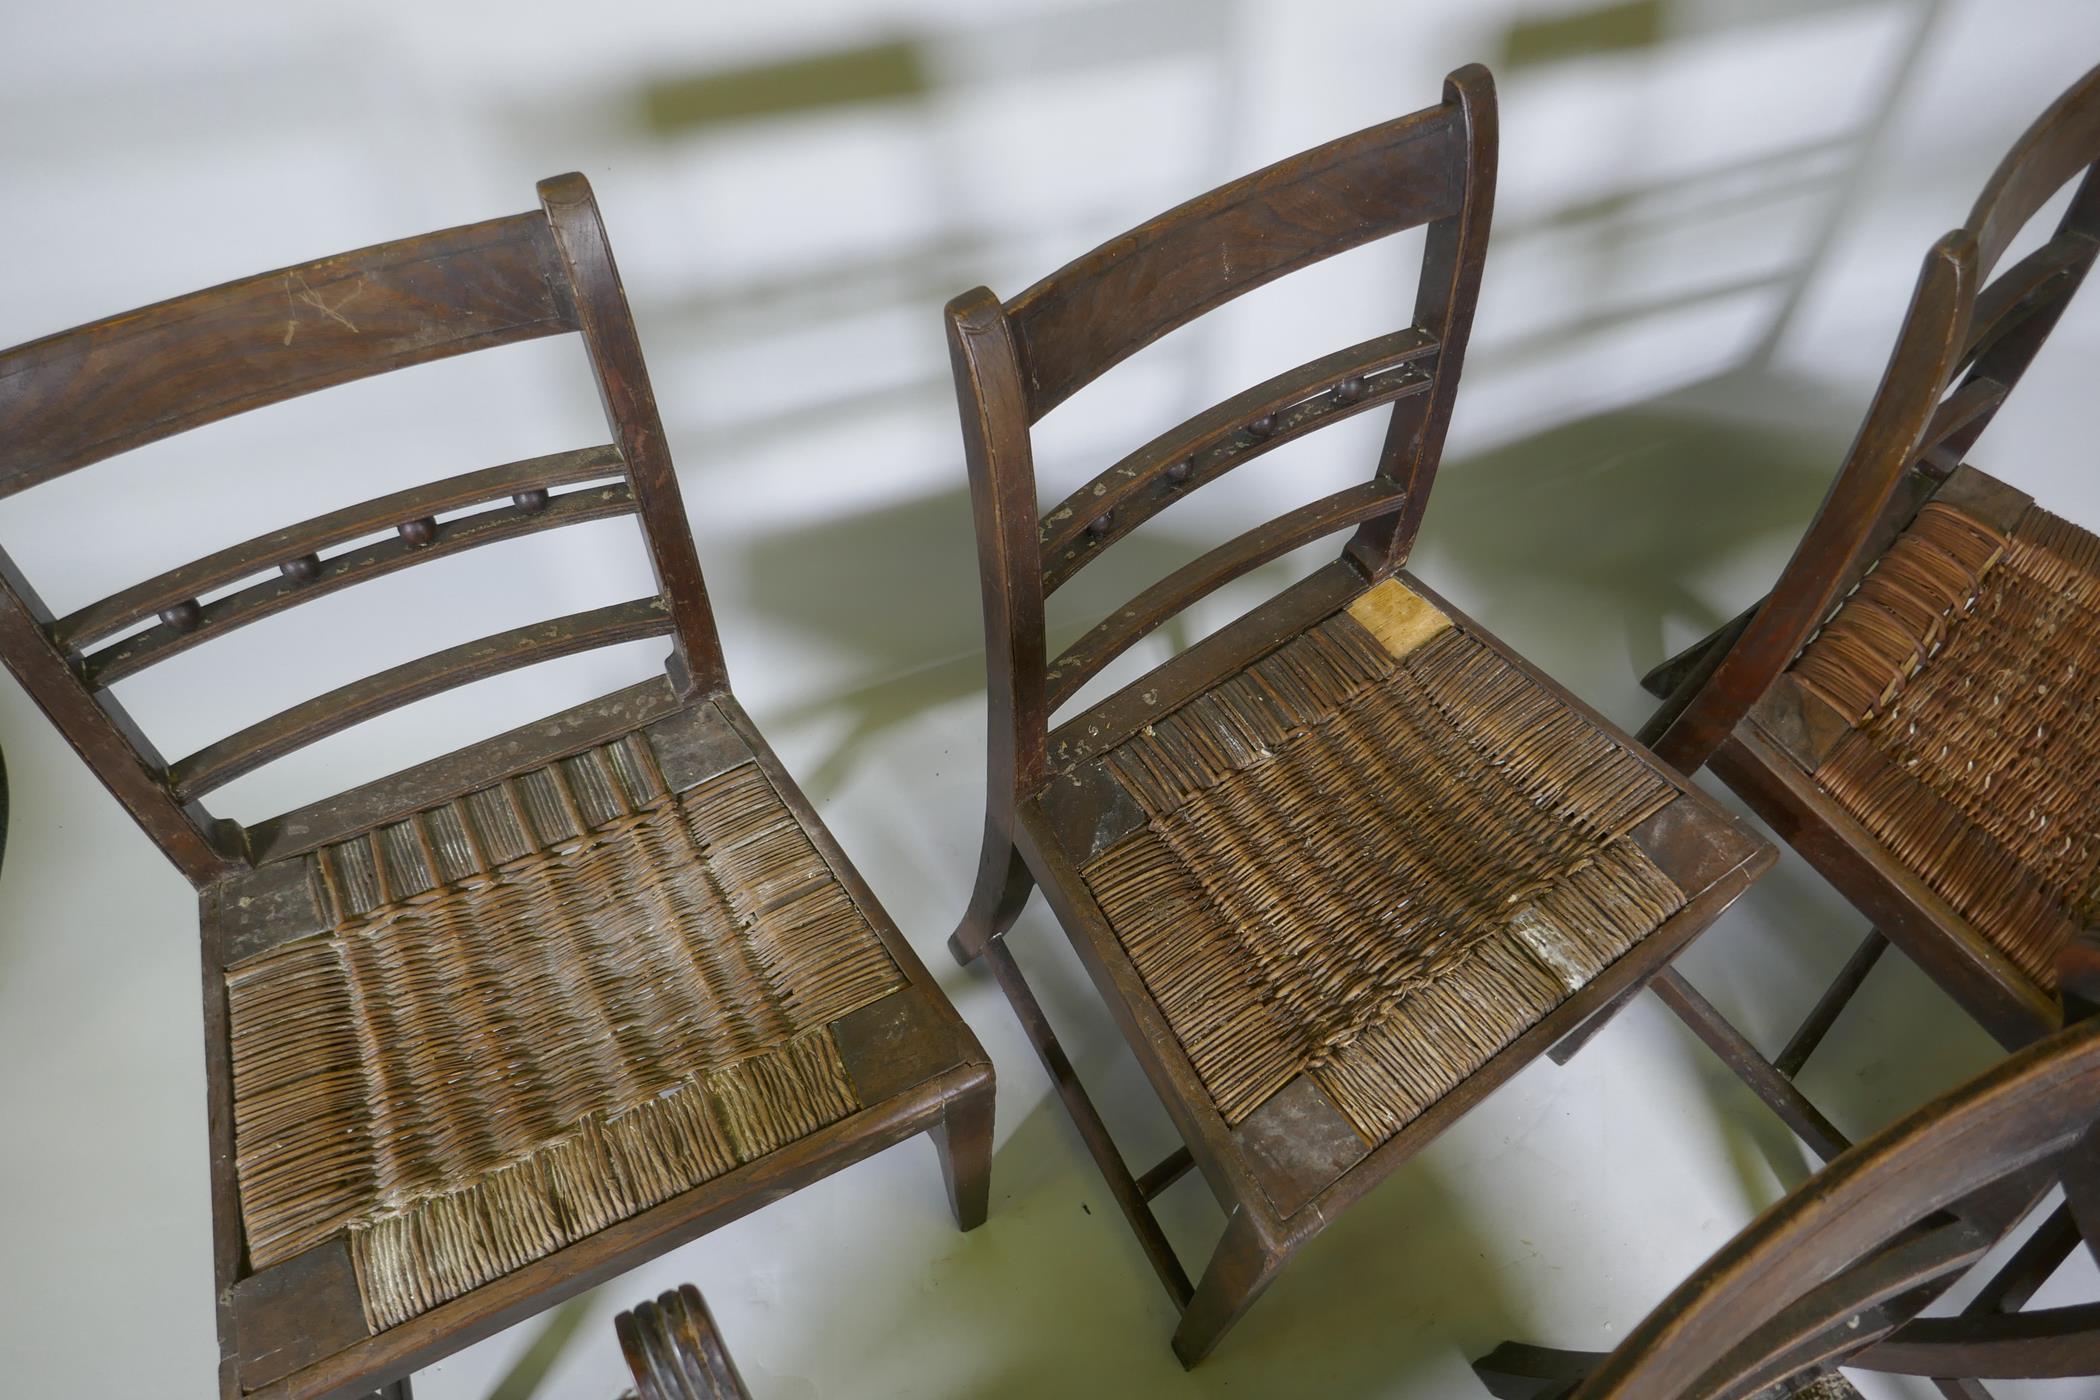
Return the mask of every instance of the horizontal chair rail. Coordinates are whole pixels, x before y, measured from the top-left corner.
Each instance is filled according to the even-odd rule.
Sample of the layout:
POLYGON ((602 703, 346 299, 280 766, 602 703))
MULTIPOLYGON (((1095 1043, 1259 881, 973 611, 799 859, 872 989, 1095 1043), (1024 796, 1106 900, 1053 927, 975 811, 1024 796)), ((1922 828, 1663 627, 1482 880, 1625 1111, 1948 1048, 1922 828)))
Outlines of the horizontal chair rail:
POLYGON ((171 765, 168 778, 179 799, 190 800, 317 740, 420 699, 532 664, 605 646, 669 634, 672 626, 671 613, 661 597, 649 597, 552 619, 465 643, 383 671, 304 702, 215 743, 171 765))
MULTIPOLYGON (((1990 377, 1978 377, 1967 381, 1946 397, 1935 411, 1921 439, 1919 458, 1929 460, 1953 439, 1986 420, 2001 407, 2010 393, 2010 386, 1990 377)), ((1950 458, 1939 465, 1950 471, 1960 463, 1950 458)))
POLYGON ((681 704, 666 675, 659 675, 580 705, 249 826, 247 843, 255 864, 262 865, 308 852, 393 822, 617 737, 676 712, 681 704))
POLYGON ((1281 444, 1356 413, 1429 388, 1432 379, 1414 363, 1433 356, 1439 344, 1428 331, 1410 328, 1362 343, 1291 369, 1201 412, 1149 442, 1087 482, 1044 516, 1039 532, 1045 593, 1053 592, 1108 546, 1185 494, 1281 444))
POLYGON ((140 583, 67 615, 52 625, 54 640, 77 651, 161 612, 248 577, 341 544, 439 514, 532 491, 620 476, 626 466, 616 448, 606 445, 540 457, 466 473, 343 508, 234 545, 140 583))
POLYGON ((2100 247, 2100 242, 2077 230, 2063 230, 1995 278, 1978 295, 1967 339, 1956 373, 1974 361, 2030 316, 2068 296, 2100 247))
POLYGON ((1971 1374, 1992 1378, 2051 1378, 2088 1377, 2100 1372, 2100 1304, 2087 1303, 2013 1314, 1915 1318, 1854 1358, 1856 1364, 1875 1371, 1930 1377, 1971 1374))
POLYGON ((1408 496, 1400 483, 1379 478, 1335 492, 1246 532, 1195 559, 1136 596, 1059 655, 1046 672, 1047 707, 1053 712, 1105 665, 1194 600, 1236 578, 1323 536, 1400 510, 1408 496))
POLYGON ((103 688, 211 638, 324 595, 433 559, 563 526, 633 514, 637 508, 625 481, 551 496, 534 508, 513 504, 434 525, 428 543, 416 544, 400 536, 379 540, 319 561, 310 576, 270 578, 201 607, 187 628, 164 622, 83 658, 84 675, 90 685, 103 688))

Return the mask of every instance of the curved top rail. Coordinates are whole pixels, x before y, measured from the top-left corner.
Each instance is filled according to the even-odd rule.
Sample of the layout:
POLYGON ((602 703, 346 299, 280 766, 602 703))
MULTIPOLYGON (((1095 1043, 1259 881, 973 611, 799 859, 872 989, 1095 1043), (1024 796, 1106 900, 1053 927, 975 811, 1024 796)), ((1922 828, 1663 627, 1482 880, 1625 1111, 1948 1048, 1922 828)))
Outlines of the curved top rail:
POLYGON ((0 496, 5 496, 138 446, 287 398, 452 355, 576 329, 546 218, 534 211, 357 250, 230 282, 0 351, 0 496))
POLYGON ((2017 234, 2049 198, 2083 170, 2100 160, 2100 67, 2093 68, 2055 101, 2020 137, 1990 177, 1963 226, 1976 237, 1981 272, 1987 277, 2017 234))
MULTIPOLYGON (((1031 420, 1036 421, 1089 381, 1152 341, 1258 286, 1355 246, 1457 213, 1465 194, 1467 155, 1461 105, 1453 100, 1356 133, 1253 172, 1152 219, 1075 259, 1007 302, 1031 420)), ((1473 64, 1452 75, 1452 86, 1493 91, 1486 69, 1473 64)))

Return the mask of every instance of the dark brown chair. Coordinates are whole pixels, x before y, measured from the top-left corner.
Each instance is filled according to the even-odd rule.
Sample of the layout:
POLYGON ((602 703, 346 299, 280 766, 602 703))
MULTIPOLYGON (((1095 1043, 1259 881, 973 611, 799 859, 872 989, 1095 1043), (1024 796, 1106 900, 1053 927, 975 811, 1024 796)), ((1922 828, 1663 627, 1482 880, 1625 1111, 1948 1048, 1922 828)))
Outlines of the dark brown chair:
POLYGON ((2072 1253, 2082 1248, 2100 1262, 2100 1020, 2091 1015, 2100 969, 2090 942, 2065 976, 2084 993, 2079 1020, 1846 1152, 1759 1217, 1680 1286, 1607 1356, 1506 1343, 1475 1365, 1491 1393, 1507 1400, 1731 1400, 1760 1395, 1857 1396, 1837 1367, 1930 1378, 1953 1400, 1989 1400, 1978 1378, 2029 1379, 2100 1376, 2100 1302, 2029 1309, 2028 1303, 2072 1253), (1922 1316, 2059 1186, 2065 1202, 2022 1239, 1956 1312, 1922 1316))
POLYGON ((639 343, 589 186, 573 174, 542 183, 536 211, 367 249, 203 291, 0 353, 0 495, 20 491, 135 446, 298 394, 476 349, 578 332, 602 392, 613 443, 465 474, 313 519, 210 555, 58 618, 0 556, 0 657, 47 715, 201 894, 211 1168, 223 1396, 331 1397, 363 1395, 467 1344, 907 1136, 932 1134, 964 1229, 985 1218, 993 1076, 983 1053, 733 698, 639 343), (495 541, 617 514, 638 516, 659 592, 462 645, 335 690, 170 763, 139 733, 108 690, 114 681, 244 624, 365 579, 495 541), (612 642, 668 636, 667 675, 247 829, 208 814, 198 800, 237 776, 356 722, 474 679, 612 642))
POLYGON ((1005 304, 982 288, 950 303, 949 325, 979 541, 989 660, 991 743, 987 831, 976 891, 951 945, 962 960, 988 960, 1181 1317, 1174 1347, 1187 1365, 1205 1356, 1296 1249, 1481 1097, 1707 925, 1774 857, 1770 847, 1400 569, 1422 518, 1452 404, 1488 236, 1496 147, 1492 80, 1477 66, 1449 78, 1445 104, 1345 138, 1229 184, 1099 247, 1005 304), (1414 325, 1283 373, 1170 429, 1039 515, 1031 454, 1031 425, 1081 386, 1146 344, 1244 292, 1345 249, 1421 224, 1428 232, 1414 325), (1144 591, 1057 657, 1046 658, 1043 600, 1120 537, 1195 489, 1314 429, 1383 405, 1394 414, 1373 478, 1247 532, 1144 591), (1041 886, 1187 1144, 1140 1178, 1126 1169, 1003 941, 1033 886, 1041 886), (1343 557, 1055 730, 1048 717, 1110 659, 1212 588, 1316 538, 1357 526, 1343 557), (1194 1164, 1228 1213, 1224 1237, 1199 1283, 1191 1284, 1146 1203, 1194 1164))
POLYGON ((2100 69, 2093 70, 2040 117, 1999 165, 1964 224, 1932 246, 1886 374, 1832 490, 1768 598, 1643 682, 1669 698, 1642 732, 1658 754, 1687 774, 1707 764, 1872 922, 1874 927, 1776 1060, 1768 1060, 1673 970, 1656 979, 1656 991, 1827 1161, 1846 1141, 1792 1081, 1890 943, 1913 959, 2006 1048, 2022 1047, 2063 1024, 2054 963, 2070 937, 2100 914, 2100 728, 2100 540, 1964 461, 2033 359, 2100 251, 2100 69), (2054 232, 2000 273, 2007 247, 2054 193, 2077 184, 2054 232))
POLYGON ((621 1348, 634 1379, 636 1400, 750 1400, 749 1394, 717 1330, 714 1319, 697 1287, 687 1284, 615 1317, 615 1328, 621 1348))

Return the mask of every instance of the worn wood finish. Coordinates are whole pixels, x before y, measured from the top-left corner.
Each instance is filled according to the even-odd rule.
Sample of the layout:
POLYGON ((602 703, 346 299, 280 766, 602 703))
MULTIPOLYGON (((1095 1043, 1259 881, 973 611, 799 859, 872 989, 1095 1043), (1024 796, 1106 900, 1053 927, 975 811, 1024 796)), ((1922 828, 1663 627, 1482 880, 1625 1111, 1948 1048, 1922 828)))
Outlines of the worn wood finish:
POLYGON ((1447 432, 1483 273, 1498 168, 1499 118, 1491 87, 1458 81, 1447 85, 1446 100, 1458 108, 1466 162, 1470 169, 1467 198, 1452 218, 1431 223, 1426 232, 1424 260, 1414 313, 1417 325, 1436 328, 1440 347, 1436 379, 1427 396, 1398 405, 1391 418, 1378 469, 1379 479, 1396 482, 1406 498, 1402 510, 1393 517, 1368 521, 1350 543, 1349 553, 1375 577, 1404 564, 1423 519, 1447 432))
MULTIPOLYGON (((1303 1245, 1499 1083, 1657 970, 1767 866, 1774 854, 1645 758, 1632 771, 1661 774, 1659 819, 1628 837, 1684 902, 1542 1016, 1384 1135, 1368 1139, 1308 1074, 1228 1122, 1079 870, 1147 822, 1132 797, 1097 761, 1222 680, 1293 644, 1401 569, 1419 525, 1448 422, 1485 256, 1495 164, 1494 90, 1484 69, 1466 68, 1447 80, 1443 105, 1310 152, 1202 197, 1086 255, 1007 304, 980 288, 950 303, 948 325, 977 530, 987 641, 990 745, 985 843, 972 899, 949 944, 961 960, 987 959, 1153 1270, 1183 1314, 1173 1345, 1185 1365, 1201 1361, 1303 1245), (1079 387, 1145 344, 1254 286, 1378 235, 1428 224, 1414 326, 1309 362, 1201 412, 1118 461, 1045 512, 1035 495, 1031 425, 1079 387), (1154 514, 1274 445, 1375 405, 1392 412, 1385 448, 1371 479, 1248 530, 1137 595, 1046 665, 1044 597, 1154 514), (1123 1160, 1002 937, 1039 884, 1185 1144, 1140 1176, 1123 1160), (1054 730, 1049 716, 1110 660, 1227 580, 1345 526, 1356 531, 1336 561, 1054 730), (1189 1171, 1202 1175, 1229 1222, 1212 1259, 1192 1276, 1168 1243, 1148 1203, 1189 1171)), ((1405 587, 1519 675, 1627 746, 1628 741, 1410 577, 1405 587)))
POLYGON ((169 766, 169 780, 178 798, 197 797, 318 739, 414 701, 530 664, 603 646, 664 635, 673 624, 661 598, 647 598, 609 606, 496 634, 423 657, 334 690, 240 731, 169 766))
POLYGON ((1427 333, 1412 327, 1303 365, 1205 410, 1132 453, 1085 484, 1045 514, 1039 531, 1046 592, 1053 592, 1111 544, 1189 492, 1287 442, 1341 419, 1429 389, 1434 379, 1411 363, 1435 355, 1436 343, 1427 333))
POLYGON ((722 1339, 714 1319, 698 1289, 688 1284, 615 1316, 615 1331, 635 1384, 636 1400, 749 1400, 749 1394, 722 1339))
POLYGON ((726 672, 669 450, 626 297, 595 200, 582 176, 571 174, 540 183, 541 202, 572 291, 578 327, 588 349, 605 410, 627 468, 627 480, 646 525, 645 535, 659 591, 674 604, 674 635, 682 673, 673 677, 682 690, 702 694, 726 687, 726 672))
POLYGON ((1141 593, 1068 647, 1047 669, 1048 703, 1054 710, 1073 695, 1101 669, 1185 607, 1189 601, 1313 541, 1363 521, 1388 515, 1404 507, 1406 494, 1391 481, 1375 480, 1340 490, 1250 530, 1186 564, 1141 593))
MULTIPOLYGON (((1455 101, 1374 127, 1263 169, 1180 206, 1097 248, 1029 288, 1008 304, 1030 421, 1040 418, 1093 378, 1169 332, 1271 280, 1382 236, 1454 217, 1471 188, 1463 149, 1468 113, 1455 101)), ((1484 70, 1466 69, 1453 76, 1455 85, 1493 98, 1484 70)))
MULTIPOLYGON (((2061 1004, 1848 813, 1811 775, 1842 732, 1844 720, 1802 693, 1788 669, 1847 594, 1937 495, 2007 534, 2028 504, 2025 497, 1962 466, 1964 457, 2008 399, 2092 266, 2100 238, 2100 68, 2073 85, 2013 146, 1960 227, 1933 244, 1877 392, 1824 502, 1768 597, 1743 618, 1651 672, 1643 683, 1668 698, 1641 733, 1661 757, 1688 773, 1710 766, 1870 919, 1880 934, 1915 961, 2008 1049, 2025 1045, 2063 1024, 2061 1004), (2077 186, 2055 229, 2033 252, 1999 270, 2011 238, 2065 185, 2077 186)), ((1844 967, 1776 1066, 1714 1014, 1695 1030, 1732 1042, 1728 1059, 1740 1075, 1798 1128, 1805 1124, 1805 1102, 1790 1082, 1870 971, 1881 944, 1872 939, 1844 967)))
MULTIPOLYGON (((969 1229, 988 1209, 992 1126, 992 1071, 980 1048, 727 689, 714 626, 641 351, 588 185, 572 175, 541 185, 541 210, 270 273, 0 353, 0 495, 124 449, 284 397, 460 352, 556 332, 579 332, 603 394, 614 443, 472 472, 344 508, 216 551, 57 620, 0 556, 0 656, 91 767, 199 890, 220 1395, 343 1400, 407 1395, 409 1372, 891 1144, 922 1133, 933 1140, 958 1224, 969 1229), (612 824, 661 818, 630 800, 698 801, 733 769, 771 804, 768 822, 800 831, 799 869, 813 871, 898 980, 892 993, 817 1027, 844 1095, 812 1131, 747 1141, 724 1171, 592 1233, 562 1228, 544 1253, 477 1286, 453 1285, 376 1323, 358 1245, 341 1234, 281 1235, 259 1268, 245 1236, 233 1066, 241 1014, 229 996, 229 967, 252 969, 334 930, 344 908, 343 850, 365 850, 384 905, 383 840, 420 842, 421 852, 387 857, 444 884, 429 814, 470 794, 500 788, 520 824, 529 818, 522 787, 544 780, 583 831, 582 791, 549 772, 596 772, 591 840, 549 841, 552 817, 519 828, 564 859, 591 851, 612 824), (637 514, 661 593, 486 638, 355 681, 169 764, 127 718, 106 685, 260 616, 417 562, 560 525, 619 514, 637 514), (588 647, 669 634, 676 648, 664 675, 244 829, 210 816, 194 798, 318 737, 453 685, 588 647), (620 777, 609 746, 640 766, 620 777)), ((483 874, 488 856, 469 822, 458 831, 483 874)), ((503 1026, 477 1022, 461 1038, 502 1042, 503 1026)), ((371 1034, 385 1040, 409 1022, 386 1013, 371 1034)), ((482 1008, 470 995, 459 1014, 472 1022, 482 1008)))
POLYGON ((24 344, 0 354, 0 395, 9 429, 0 448, 0 494, 10 494, 120 452, 263 405, 382 372, 575 328, 573 314, 554 265, 552 240, 545 219, 523 214, 369 248, 248 278, 24 344))
POLYGON ((1849 1151, 1760 1216, 1653 1311, 1607 1358, 1506 1344, 1476 1366, 1492 1393, 1574 1400, 1673 1400, 1681 1395, 1743 1400, 1796 1377, 1837 1366, 1938 1377, 1949 1395, 1984 1396, 1977 1379, 2089 1375, 2100 1369, 2100 1306, 2086 1304, 2022 1311, 2035 1289, 2076 1244, 2100 1245, 2100 1220, 2068 1209, 2052 1214, 1957 1317, 1921 1317, 1922 1311, 1954 1285, 2058 1183, 2075 1199, 2091 1191, 2100 1126, 2100 1022, 2090 1018, 2043 1039, 1849 1151))
POLYGON ((76 658, 51 640, 49 611, 4 551, 0 551, 0 657, 33 701, 100 778, 109 791, 185 876, 198 886, 237 873, 246 866, 243 834, 230 823, 216 821, 196 804, 177 798, 166 779, 166 762, 112 694, 88 692, 75 672, 76 658))

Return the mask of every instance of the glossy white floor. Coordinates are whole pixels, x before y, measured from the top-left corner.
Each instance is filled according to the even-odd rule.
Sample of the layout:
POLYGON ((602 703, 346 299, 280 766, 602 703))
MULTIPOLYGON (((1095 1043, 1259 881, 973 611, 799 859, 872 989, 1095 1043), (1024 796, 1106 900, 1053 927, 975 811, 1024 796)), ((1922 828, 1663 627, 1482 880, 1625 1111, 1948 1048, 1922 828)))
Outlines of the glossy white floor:
MULTIPOLYGON (((1184 1376, 1165 1347, 1172 1317, 999 997, 940 951, 976 851, 983 742, 974 565, 937 308, 979 280, 1009 293, 1115 230, 1271 158, 1435 100, 1443 71, 1475 57, 1496 67, 1504 95, 1501 205, 1465 393, 1418 561, 1428 578, 1612 716, 1638 723, 1636 672, 1756 596, 1818 499, 1882 362, 1922 249, 1959 218, 2004 144, 2100 51, 2100 15, 2082 0, 1885 3, 1142 0, 1122 5, 937 0, 773 6, 373 3, 13 6, 0 19, 0 344, 285 262, 531 206, 533 178, 578 167, 595 181, 637 310, 740 692, 991 1051, 1002 1078, 992 1221, 969 1238, 953 1232, 926 1146, 900 1147, 427 1371, 419 1397, 609 1397, 621 1387, 611 1313, 680 1280, 704 1286, 758 1397, 1150 1395, 1473 1396, 1466 1359, 1505 1337, 1607 1347, 1693 1265, 1803 1174, 1803 1152, 1655 1003, 1641 1003, 1568 1069, 1539 1065, 1499 1092, 1305 1254, 1206 1367, 1184 1376)), ((188 892, 10 683, 0 682, 0 725, 14 796, 0 925, 0 1390, 38 1396, 206 1395, 213 1364, 193 909, 188 892)), ((322 395, 98 468, 0 506, 0 538, 61 608, 233 539, 419 479, 601 439, 574 347, 543 343, 322 395)), ((178 659, 123 694, 169 751, 182 752, 307 695, 445 643, 633 592, 642 570, 623 521, 399 575, 178 659)), ((1049 420, 1043 491, 1054 498, 1115 451, 1260 376, 1399 323, 1411 298, 1406 239, 1280 285, 1162 344, 1049 420)), ((251 819, 640 677, 651 658, 622 652, 526 673, 396 715, 228 791, 230 814, 251 819)), ((1805 1083, 1848 1130, 1866 1131, 1988 1063, 1992 1049, 1917 972, 1889 959, 1812 1065, 1805 1083)), ((1690 975, 1765 1045, 1777 1044, 1863 925, 1791 856, 1685 960, 1690 975)), ((1130 541, 1073 591, 1066 631, 1240 522, 1366 470, 1378 429, 1364 420, 1286 452, 1130 541)), ((2078 308, 1979 459, 2087 524, 2100 524, 2086 383, 2100 314, 2078 308)), ((1040 904, 1013 934, 1086 1076, 1140 1164, 1170 1146, 1165 1122, 1040 904)), ((1303 558, 1268 571, 1117 672, 1123 679, 1304 569, 1303 558)), ((1207 1252, 1219 1218, 1193 1182, 1164 1198, 1171 1233, 1193 1261, 1207 1252)), ((1872 1397, 1927 1393, 1869 1379, 1872 1397)))

